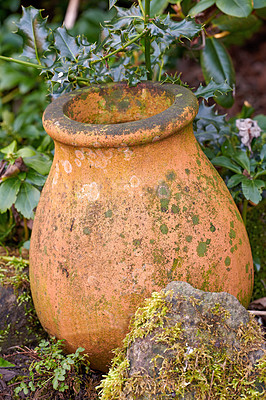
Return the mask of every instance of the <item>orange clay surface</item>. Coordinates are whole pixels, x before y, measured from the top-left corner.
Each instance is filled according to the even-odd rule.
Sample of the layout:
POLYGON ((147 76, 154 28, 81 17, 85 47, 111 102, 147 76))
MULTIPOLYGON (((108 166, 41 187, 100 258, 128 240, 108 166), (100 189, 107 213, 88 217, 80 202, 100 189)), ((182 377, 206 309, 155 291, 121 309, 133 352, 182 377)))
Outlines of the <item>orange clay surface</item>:
POLYGON ((253 264, 248 238, 240 215, 224 183, 197 144, 192 129, 192 121, 197 111, 196 99, 189 90, 176 85, 143 84, 130 90, 123 83, 98 86, 72 93, 53 101, 44 115, 44 128, 55 140, 55 156, 51 171, 42 194, 35 218, 30 251, 30 276, 32 293, 37 313, 44 328, 51 334, 66 341, 67 351, 75 351, 80 345, 86 349, 93 368, 105 371, 112 357, 111 350, 120 345, 127 332, 129 320, 142 300, 174 280, 187 281, 195 287, 207 291, 226 291, 237 297, 243 305, 248 306, 253 286, 253 264))

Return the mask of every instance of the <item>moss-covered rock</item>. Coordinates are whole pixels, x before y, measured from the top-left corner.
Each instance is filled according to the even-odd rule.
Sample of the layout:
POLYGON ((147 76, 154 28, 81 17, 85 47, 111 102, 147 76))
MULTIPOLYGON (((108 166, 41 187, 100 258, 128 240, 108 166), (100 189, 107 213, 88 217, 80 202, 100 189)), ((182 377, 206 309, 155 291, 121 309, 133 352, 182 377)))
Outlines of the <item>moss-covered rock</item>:
POLYGON ((259 327, 255 321, 235 297, 226 293, 211 293, 198 290, 184 282, 173 282, 167 286, 166 290, 159 293, 153 293, 152 297, 145 302, 144 306, 138 309, 131 323, 130 333, 125 338, 123 348, 116 351, 112 366, 107 376, 101 383, 101 400, 147 400, 154 399, 158 400, 175 399, 186 400, 195 399, 199 400, 214 399, 220 400, 235 399, 265 399, 266 375, 266 360, 265 343, 259 327))

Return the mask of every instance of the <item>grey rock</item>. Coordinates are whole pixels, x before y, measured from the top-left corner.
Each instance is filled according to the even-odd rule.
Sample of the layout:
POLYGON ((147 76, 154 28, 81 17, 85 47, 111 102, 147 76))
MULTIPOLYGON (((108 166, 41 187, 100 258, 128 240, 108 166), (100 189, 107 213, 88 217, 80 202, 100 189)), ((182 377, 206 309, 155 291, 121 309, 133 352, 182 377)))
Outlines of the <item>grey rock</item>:
MULTIPOLYGON (((167 361, 170 365, 176 357, 176 349, 164 343, 156 340, 166 327, 173 327, 177 325, 182 327, 182 336, 179 341, 187 353, 204 345, 226 354, 235 362, 236 353, 242 354, 243 346, 239 336, 239 330, 245 329, 251 318, 248 312, 235 297, 227 293, 212 293, 199 290, 184 282, 171 282, 165 289, 166 294, 170 289, 171 293, 167 295, 166 300, 169 307, 169 311, 166 316, 164 326, 155 328, 152 332, 145 336, 134 340, 127 349, 127 357, 130 363, 128 374, 129 379, 137 378, 141 383, 141 376, 147 382, 159 378, 163 362, 167 361)), ((175 392, 164 395, 160 392, 152 394, 147 390, 143 393, 133 395, 125 384, 125 390, 120 399, 135 399, 139 400, 160 399, 177 399, 191 400, 197 397, 194 391, 190 389, 182 396, 176 397, 175 392)), ((265 354, 265 342, 260 338, 258 342, 251 344, 244 356, 248 363, 252 365, 265 354)), ((185 363, 182 368, 186 369, 185 363)))

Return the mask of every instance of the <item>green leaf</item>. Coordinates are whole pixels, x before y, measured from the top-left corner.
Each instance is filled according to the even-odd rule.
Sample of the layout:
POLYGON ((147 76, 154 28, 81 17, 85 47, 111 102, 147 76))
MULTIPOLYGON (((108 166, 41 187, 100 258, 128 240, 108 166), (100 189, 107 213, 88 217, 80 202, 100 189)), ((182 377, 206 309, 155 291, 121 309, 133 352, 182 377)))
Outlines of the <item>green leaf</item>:
POLYGON ((235 32, 245 31, 251 29, 257 23, 258 19, 255 15, 249 15, 248 17, 244 18, 240 18, 232 16, 224 15, 221 16, 217 18, 215 18, 212 22, 213 26, 217 26, 220 30, 224 31, 235 32))
POLYGON ((198 34, 199 34, 202 28, 202 26, 201 25, 196 23, 194 19, 188 17, 179 22, 173 21, 167 16, 162 22, 168 25, 170 29, 166 32, 168 33, 168 32, 176 39, 180 38, 182 36, 187 38, 190 39, 194 37, 198 34))
POLYGON ((12 154, 16 153, 17 149, 17 142, 14 140, 12 143, 5 147, 1 149, 0 150, 1 153, 6 154, 12 154))
POLYGON ((46 177, 42 175, 41 175, 36 172, 32 170, 31 170, 27 173, 26 177, 27 181, 28 181, 33 184, 39 186, 43 186, 46 180, 46 177))
POLYGON ((34 156, 30 157, 24 158, 24 163, 28 166, 32 168, 36 171, 42 175, 46 175, 49 173, 52 162, 48 156, 44 155, 39 153, 34 156))
POLYGON ((11 206, 15 203, 17 196, 17 192, 18 194, 21 185, 21 181, 19 179, 15 178, 11 178, 6 180, 0 184, 0 212, 2 213, 11 208, 11 206))
POLYGON ((41 16, 41 10, 38 10, 31 6, 26 8, 22 7, 22 17, 17 24, 18 29, 18 33, 22 35, 24 39, 24 47, 22 55, 31 58, 36 58, 39 64, 42 56, 48 49, 50 44, 48 40, 49 30, 46 25, 47 19, 41 16))
POLYGON ((230 178, 227 183, 227 187, 230 188, 237 186, 238 184, 246 180, 248 180, 249 179, 245 176, 240 174, 236 174, 231 177, 230 178))
POLYGON ((261 160, 264 160, 266 157, 266 143, 265 143, 262 148, 261 153, 260 151, 260 156, 261 160))
POLYGON ((249 180, 242 182, 242 190, 244 195, 246 199, 251 201, 256 204, 258 204, 262 199, 261 193, 263 188, 265 188, 265 182, 261 180, 249 180))
POLYGON ((199 2, 193 7, 189 10, 189 15, 192 17, 194 17, 201 12, 206 10, 208 8, 215 4, 215 0, 202 0, 199 2))
POLYGON ((238 174, 242 174, 242 171, 240 167, 232 162, 231 161, 228 157, 223 156, 219 156, 211 160, 211 162, 215 165, 224 167, 238 174))
POLYGON ((17 155, 18 157, 21 156, 22 158, 27 157, 31 157, 35 155, 36 153, 36 151, 30 147, 25 147, 21 148, 21 149, 17 151, 17 155))
MULTIPOLYGON (((168 0, 151 0, 150 5, 150 13, 151 17, 156 16, 154 15, 159 15, 163 14, 164 10, 166 9, 169 2, 168 0)), ((145 7, 144 3, 146 2, 142 0, 143 5, 143 9, 145 7)))
POLYGON ((217 97, 215 96, 219 93, 227 93, 228 91, 232 91, 232 89, 226 82, 222 83, 217 83, 212 80, 205 86, 205 87, 201 85, 199 87, 194 93, 195 94, 197 98, 202 97, 207 100, 211 97, 217 97))
POLYGON ((65 57, 68 59, 72 60, 77 61, 76 58, 79 49, 76 42, 74 37, 69 34, 65 28, 66 27, 58 27, 54 32, 55 46, 57 49, 61 57, 65 57))
POLYGON ((252 0, 216 0, 216 6, 225 14, 237 17, 247 17, 252 11, 253 6, 252 4, 252 0))
POLYGON ((266 7, 266 3, 265 0, 253 0, 253 5, 254 9, 258 9, 266 7))
POLYGON ((0 368, 1 368, 16 367, 14 366, 16 365, 12 364, 1 357, 0 358, 0 368))
POLYGON ((241 151, 234 154, 233 159, 235 161, 241 166, 248 171, 249 174, 250 172, 250 161, 246 153, 247 152, 241 151))
POLYGON ((257 121, 258 123, 258 124, 263 131, 266 132, 266 115, 260 114, 256 116, 253 119, 257 121))
POLYGON ((55 390, 59 389, 58 388, 59 383, 57 378, 55 376, 52 381, 53 389, 55 390))
POLYGON ((34 214, 33 211, 39 202, 40 194, 39 190, 30 184, 24 181, 21 185, 20 190, 17 196, 17 199, 15 203, 15 207, 24 217, 28 219, 33 218, 34 214))
MULTIPOLYGON (((233 64, 231 58, 224 45, 214 38, 207 38, 205 46, 200 55, 200 59, 202 70, 205 80, 207 84, 212 80, 218 84, 224 83, 226 81, 231 88, 234 88, 235 84, 235 73, 233 64)), ((215 100, 222 106, 228 108, 232 106, 234 101, 232 91, 226 94, 217 95, 215 100)))

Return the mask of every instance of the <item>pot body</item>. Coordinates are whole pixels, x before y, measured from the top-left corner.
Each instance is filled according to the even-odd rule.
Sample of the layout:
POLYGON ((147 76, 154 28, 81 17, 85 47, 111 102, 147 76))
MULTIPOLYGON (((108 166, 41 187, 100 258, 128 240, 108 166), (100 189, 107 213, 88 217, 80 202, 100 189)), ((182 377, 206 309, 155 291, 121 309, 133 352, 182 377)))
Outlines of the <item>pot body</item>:
MULTIPOLYGON (((141 107, 141 100, 130 100, 124 113, 120 110, 115 118, 122 123, 109 126, 105 121, 106 117, 93 127, 97 135, 82 131, 80 126, 92 127, 78 111, 82 95, 86 100, 90 91, 77 91, 79 100, 73 94, 53 103, 44 117, 44 125, 47 131, 55 140, 55 157, 37 209, 32 235, 30 251, 30 282, 35 308, 43 327, 51 334, 66 341, 67 351, 75 351, 78 346, 84 347, 89 355, 92 367, 105 371, 112 357, 111 350, 120 345, 127 332, 130 319, 142 300, 174 280, 186 281, 195 287, 207 291, 227 291, 236 297, 247 307, 253 287, 253 264, 248 238, 240 215, 223 181, 201 150, 193 134, 192 121, 198 109, 194 97, 187 89, 177 87, 174 96, 169 95, 163 106, 166 111, 179 101, 178 94, 189 98, 190 104, 179 105, 178 123, 167 121, 168 126, 158 128, 156 118, 165 112, 156 110, 157 115, 151 116, 144 113, 144 128, 134 127, 134 120, 140 121, 143 116, 126 116, 128 108, 131 112, 136 101, 138 111, 141 107), (55 106, 62 108, 66 125, 76 124, 69 134, 61 121, 56 119, 55 106), (85 141, 83 146, 79 139, 82 135, 95 141, 89 144, 85 141), (147 132, 151 122, 153 132, 147 132), (126 122, 120 118, 128 118, 132 122, 126 122), (172 106, 167 103, 170 97, 172 106)), ((143 88, 152 94, 144 94, 144 100, 153 104, 154 97, 163 95, 158 84, 154 95, 150 84, 141 84, 140 89, 143 102, 143 88)), ((109 85, 107 90, 112 91, 114 86, 109 85)), ((119 90, 126 91, 121 84, 119 90)), ((120 108, 115 104, 114 111, 120 108)), ((106 96, 99 93, 106 100, 106 96)))

